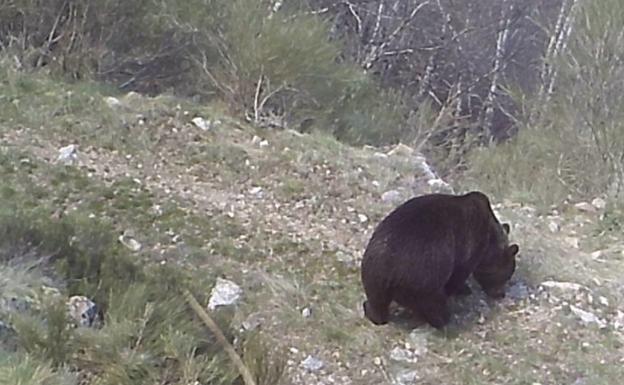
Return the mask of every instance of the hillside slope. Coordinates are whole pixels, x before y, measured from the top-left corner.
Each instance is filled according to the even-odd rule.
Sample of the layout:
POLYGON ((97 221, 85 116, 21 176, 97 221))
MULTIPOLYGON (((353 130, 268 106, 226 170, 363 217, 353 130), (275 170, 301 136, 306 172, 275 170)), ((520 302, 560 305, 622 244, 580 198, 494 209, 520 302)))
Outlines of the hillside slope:
POLYGON ((489 302, 478 289, 468 298, 453 302, 454 321, 446 336, 422 325, 412 330, 406 319, 377 328, 361 316, 363 295, 359 279, 359 261, 375 224, 401 200, 430 190, 409 149, 350 148, 322 135, 304 135, 290 131, 257 130, 228 117, 217 106, 203 107, 164 97, 152 99, 130 94, 113 99, 88 86, 65 86, 39 79, 11 88, 12 107, 3 108, 0 124, 3 159, 0 172, 4 185, 57 209, 56 215, 78 210, 111 221, 119 232, 130 233, 142 246, 135 257, 148 263, 175 264, 196 272, 223 276, 241 286, 244 298, 234 307, 234 331, 259 328, 288 353, 284 384, 576 384, 619 384, 622 375, 624 318, 621 299, 624 289, 624 241, 603 225, 600 209, 568 205, 541 212, 517 202, 495 201, 499 215, 513 223, 512 237, 521 247, 519 267, 505 301, 489 302), (76 144, 77 157, 69 166, 57 161, 60 147, 76 144), (206 124, 205 131, 192 121, 200 116, 206 124))

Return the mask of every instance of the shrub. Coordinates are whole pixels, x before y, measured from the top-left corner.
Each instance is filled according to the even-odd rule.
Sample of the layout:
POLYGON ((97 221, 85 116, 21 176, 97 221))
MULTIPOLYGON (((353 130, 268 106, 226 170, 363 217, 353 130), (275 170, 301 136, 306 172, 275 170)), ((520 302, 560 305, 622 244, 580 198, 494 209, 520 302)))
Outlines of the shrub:
MULTIPOLYGON (((0 248, 3 258, 0 263, 13 263, 15 269, 47 271, 50 266, 44 263, 28 265, 20 256, 36 257, 54 254, 57 259, 60 275, 65 278, 70 293, 85 294, 106 307, 104 324, 101 329, 67 328, 65 296, 40 296, 38 306, 11 315, 10 322, 16 333, 17 351, 10 354, 15 357, 27 357, 19 366, 14 359, 4 359, 0 348, 0 381, 7 379, 37 384, 72 384, 73 378, 65 374, 67 369, 77 373, 89 383, 96 379, 98 384, 130 384, 164 381, 173 384, 186 384, 196 382, 216 384, 237 384, 238 374, 210 333, 182 298, 182 291, 187 288, 205 303, 208 291, 204 288, 215 278, 204 271, 199 275, 190 273, 177 266, 149 265, 142 267, 114 241, 111 229, 95 220, 71 214, 56 223, 45 215, 45 210, 24 211, 4 200, 0 206, 0 248)), ((268 345, 243 337, 242 341, 254 375, 265 383, 275 383, 283 374, 283 362, 269 353, 268 345)), ((231 314, 219 313, 214 316, 230 340, 234 337, 228 330, 231 314)))

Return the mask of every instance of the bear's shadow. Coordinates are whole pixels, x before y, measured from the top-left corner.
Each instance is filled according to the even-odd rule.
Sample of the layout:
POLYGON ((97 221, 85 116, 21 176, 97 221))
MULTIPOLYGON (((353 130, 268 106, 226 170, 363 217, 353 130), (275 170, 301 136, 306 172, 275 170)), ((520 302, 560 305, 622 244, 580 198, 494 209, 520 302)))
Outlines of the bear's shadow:
MULTIPOLYGON (((472 291, 471 295, 450 297, 447 303, 448 309, 451 314, 451 321, 443 330, 435 330, 434 334, 453 339, 473 329, 478 324, 481 317, 485 318, 484 323, 488 323, 491 316, 512 304, 528 297, 533 290, 523 277, 513 277, 507 285, 504 299, 496 300, 488 298, 472 277, 466 282, 472 291)), ((393 302, 390 309, 390 317, 389 322, 396 327, 408 331, 430 327, 423 318, 400 306, 393 302)))

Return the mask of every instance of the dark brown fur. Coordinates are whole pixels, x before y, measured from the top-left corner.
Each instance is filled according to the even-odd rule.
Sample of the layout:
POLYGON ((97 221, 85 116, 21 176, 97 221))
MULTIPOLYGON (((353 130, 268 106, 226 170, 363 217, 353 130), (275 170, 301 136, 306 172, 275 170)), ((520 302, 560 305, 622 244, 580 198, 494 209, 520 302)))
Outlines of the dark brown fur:
POLYGON ((487 294, 498 298, 504 296, 504 286, 515 270, 515 256, 519 250, 517 244, 509 245, 507 235, 510 225, 501 225, 493 213, 488 198, 480 192, 472 192, 464 195, 433 194, 413 198, 395 209, 376 228, 364 254, 361 272, 362 280, 367 298, 363 305, 366 317, 377 325, 388 323, 389 305, 393 301, 423 316, 428 323, 437 328, 441 328, 449 322, 450 317, 446 305, 448 296, 458 294, 470 294, 470 289, 465 283, 471 273, 487 294))

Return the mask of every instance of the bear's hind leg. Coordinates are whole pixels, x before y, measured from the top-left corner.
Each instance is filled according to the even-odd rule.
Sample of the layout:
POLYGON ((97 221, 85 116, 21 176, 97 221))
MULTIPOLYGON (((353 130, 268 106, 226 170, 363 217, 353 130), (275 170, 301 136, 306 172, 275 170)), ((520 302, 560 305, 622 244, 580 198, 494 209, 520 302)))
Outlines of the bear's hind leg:
POLYGON ((364 314, 369 320, 376 325, 382 325, 388 323, 389 319, 389 306, 391 302, 391 296, 387 293, 378 293, 378 294, 367 296, 367 300, 363 302, 364 314))
POLYGON ((405 289, 396 291, 395 300, 401 305, 405 307, 415 314, 423 318, 432 326, 438 329, 443 328, 450 320, 450 314, 446 306, 447 296, 443 291, 432 293, 418 293, 405 289))
POLYGON ((422 296, 418 303, 418 306, 422 315, 430 325, 437 329, 441 329, 449 323, 450 319, 450 314, 446 304, 447 300, 447 295, 443 292, 436 293, 432 293, 422 296))

